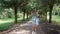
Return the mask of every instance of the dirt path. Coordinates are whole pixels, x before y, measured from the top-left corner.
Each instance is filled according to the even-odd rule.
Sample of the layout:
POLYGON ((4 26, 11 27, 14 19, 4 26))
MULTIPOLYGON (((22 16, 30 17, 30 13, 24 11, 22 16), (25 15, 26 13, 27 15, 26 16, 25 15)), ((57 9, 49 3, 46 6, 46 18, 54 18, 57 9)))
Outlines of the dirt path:
MULTIPOLYGON (((31 34, 32 30, 32 26, 31 21, 26 22, 28 23, 24 23, 18 26, 18 28, 8 33, 5 34, 31 34)), ((45 29, 46 26, 44 26, 44 23, 41 23, 37 28, 37 34, 45 34, 45 32, 47 28, 45 29), (43 30, 43 28, 44 28, 44 29, 43 30), (44 30, 45 30, 45 31, 44 32, 44 30)))
POLYGON ((32 25, 30 21, 29 21, 26 23, 20 24, 20 25, 16 27, 16 29, 8 33, 5 34, 31 34, 31 29, 32 31, 31 26, 32 25))
MULTIPOLYGON (((15 28, 15 29, 10 32, 6 33, 3 34, 31 34, 32 30, 32 26, 31 21, 29 21, 26 23, 21 24, 16 27, 15 28)), ((40 23, 38 27, 37 28, 37 34, 48 34, 49 28, 49 27, 51 28, 54 26, 51 27, 50 26, 49 24, 45 23, 40 23)))

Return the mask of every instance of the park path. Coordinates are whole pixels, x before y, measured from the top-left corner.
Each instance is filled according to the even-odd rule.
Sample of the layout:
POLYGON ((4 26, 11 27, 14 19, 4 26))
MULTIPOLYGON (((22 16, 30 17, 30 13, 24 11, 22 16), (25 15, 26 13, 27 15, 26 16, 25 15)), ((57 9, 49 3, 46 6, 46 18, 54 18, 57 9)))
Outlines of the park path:
MULTIPOLYGON (((32 25, 31 21, 32 20, 28 21, 25 23, 21 24, 16 27, 15 28, 15 29, 7 33, 3 33, 6 34, 31 34, 32 30, 32 25)), ((38 27, 37 28, 37 34, 48 34, 49 28, 48 29, 49 25, 50 24, 46 23, 40 22, 38 27)), ((53 27, 52 25, 51 29, 53 27)))

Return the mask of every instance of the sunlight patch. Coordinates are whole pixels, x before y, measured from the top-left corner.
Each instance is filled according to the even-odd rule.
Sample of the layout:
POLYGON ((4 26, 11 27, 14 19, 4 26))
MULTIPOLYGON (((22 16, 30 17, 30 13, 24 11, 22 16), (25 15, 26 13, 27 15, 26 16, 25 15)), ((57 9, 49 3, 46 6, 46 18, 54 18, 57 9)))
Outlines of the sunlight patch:
POLYGON ((28 26, 32 24, 30 24, 22 24, 19 26, 28 26))
POLYGON ((19 31, 13 33, 15 34, 27 34, 31 31, 27 30, 21 30, 19 31))

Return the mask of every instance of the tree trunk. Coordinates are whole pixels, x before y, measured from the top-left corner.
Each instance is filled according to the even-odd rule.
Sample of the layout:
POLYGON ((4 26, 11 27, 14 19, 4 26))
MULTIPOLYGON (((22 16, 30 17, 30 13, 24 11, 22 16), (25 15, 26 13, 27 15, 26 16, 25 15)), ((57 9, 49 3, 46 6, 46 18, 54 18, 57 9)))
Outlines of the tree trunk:
POLYGON ((28 18, 28 10, 27 12, 27 20, 28 18))
POLYGON ((47 20, 47 10, 46 13, 45 17, 46 15, 46 22, 47 20))
POLYGON ((52 15, 53 5, 52 5, 48 8, 50 8, 49 17, 49 23, 52 23, 52 15))
POLYGON ((25 11, 23 11, 23 22, 25 19, 25 11))
POLYGON ((15 6, 14 10, 15 8, 15 23, 17 23, 17 7, 15 6))
POLYGON ((9 13, 8 11, 8 18, 12 18, 11 15, 10 11, 9 13))
POLYGON ((47 21, 47 8, 45 8, 45 21, 47 21))

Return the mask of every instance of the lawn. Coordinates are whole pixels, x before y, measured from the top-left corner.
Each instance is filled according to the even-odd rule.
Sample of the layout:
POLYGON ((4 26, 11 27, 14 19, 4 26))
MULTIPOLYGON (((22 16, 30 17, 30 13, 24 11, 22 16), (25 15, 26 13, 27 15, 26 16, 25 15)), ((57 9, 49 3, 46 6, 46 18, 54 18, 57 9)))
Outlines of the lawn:
POLYGON ((55 22, 60 22, 60 16, 59 16, 55 15, 57 16, 52 16, 52 20, 57 21, 55 22))
MULTIPOLYGON (((56 15, 53 15, 52 17, 52 21, 56 21, 58 25, 59 23, 60 25, 60 16, 56 15)), ((46 18, 49 19, 49 16, 46 18)))
MULTIPOLYGON (((12 26, 14 23, 14 18, 9 19, 9 18, 5 19, 0 19, 0 31, 6 30, 12 28, 14 26, 12 26)), ((16 19, 19 21, 20 21, 24 18, 22 17, 20 18, 16 19)), ((25 18, 26 18, 26 17, 25 16, 25 18)))

